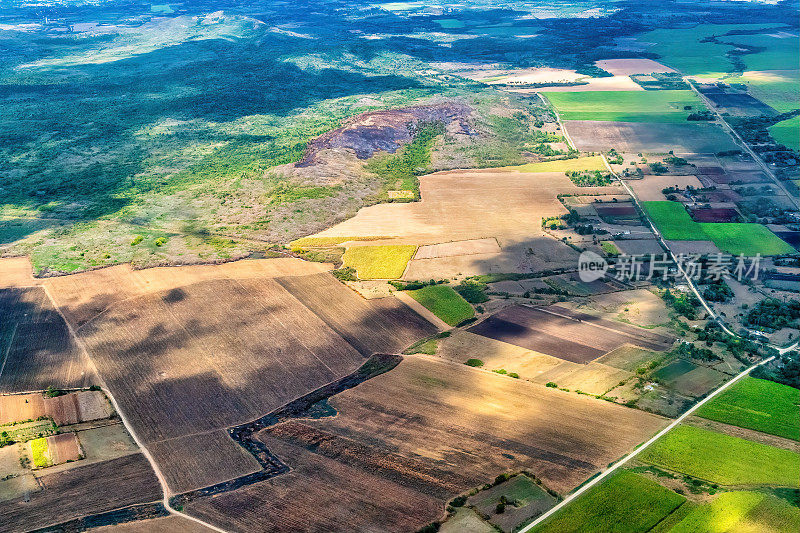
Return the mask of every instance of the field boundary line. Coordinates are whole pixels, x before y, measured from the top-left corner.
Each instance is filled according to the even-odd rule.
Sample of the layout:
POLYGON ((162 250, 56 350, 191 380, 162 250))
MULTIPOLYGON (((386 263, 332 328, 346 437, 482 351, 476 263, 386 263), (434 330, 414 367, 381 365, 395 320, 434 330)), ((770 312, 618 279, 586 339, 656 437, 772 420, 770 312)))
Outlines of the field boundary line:
POLYGON ((582 486, 548 511, 518 531, 518 533, 526 533, 539 524, 554 514, 634 458, 644 450, 667 433, 679 425, 701 407, 738 381, 749 374, 755 368, 773 360, 776 356, 772 356, 749 367, 721 386, 689 409, 650 439, 638 447, 599 475, 582 486))
POLYGON ((1 378, 7 361, 8 356, 13 345, 14 338, 15 338, 18 326, 18 322, 15 322, 13 330, 9 338, 8 346, 4 351, 3 356, 2 365, 0 365, 0 376, 1 378))
POLYGON ((163 496, 162 503, 169 514, 190 520, 219 533, 228 533, 227 531, 202 520, 174 509, 169 502, 170 490, 165 478, 153 456, 143 444, 101 376, 84 343, 77 335, 74 328, 66 319, 62 311, 53 298, 47 287, 43 285, 45 293, 55 309, 64 321, 70 333, 98 380, 101 388, 112 404, 126 429, 150 465, 160 484, 163 496))
POLYGON ((562 135, 565 139, 570 147, 575 151, 576 148, 560 117, 560 115, 555 106, 546 99, 540 92, 536 92, 536 93, 544 104, 552 108, 554 112, 556 119, 561 131, 562 135))

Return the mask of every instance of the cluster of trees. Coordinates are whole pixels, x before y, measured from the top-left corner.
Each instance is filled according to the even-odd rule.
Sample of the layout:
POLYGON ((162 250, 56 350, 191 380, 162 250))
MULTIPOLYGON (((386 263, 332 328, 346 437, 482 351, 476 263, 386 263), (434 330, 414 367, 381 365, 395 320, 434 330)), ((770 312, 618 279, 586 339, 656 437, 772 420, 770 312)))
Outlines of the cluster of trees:
POLYGON ((706 300, 714 302, 728 302, 734 295, 733 291, 730 288, 722 279, 718 279, 710 284, 704 289, 703 296, 706 300))
POLYGON ((468 302, 474 304, 479 304, 488 301, 488 296, 484 293, 488 286, 484 283, 473 280, 464 280, 459 285, 455 286, 455 290, 468 302))
POLYGON ((796 388, 800 388, 800 352, 794 351, 778 357, 770 364, 757 367, 751 372, 751 376, 757 378, 766 379, 796 388))
POLYGON ((722 359, 709 348, 698 347, 692 343, 682 343, 676 350, 676 352, 679 356, 691 358, 703 361, 712 361, 722 359))
POLYGON ((745 324, 750 326, 772 331, 778 330, 785 327, 797 327, 800 316, 800 301, 793 299, 785 302, 774 298, 768 298, 760 301, 751 308, 745 316, 745 324))
POLYGON ((612 180, 610 173, 594 170, 596 171, 567 171, 566 174, 575 185, 583 187, 596 186, 603 186, 611 184, 612 180))
POLYGON ((698 298, 692 294, 688 293, 673 293, 670 289, 666 289, 662 294, 662 299, 679 314, 690 320, 694 320, 697 316, 697 309, 700 305, 700 302, 698 298))

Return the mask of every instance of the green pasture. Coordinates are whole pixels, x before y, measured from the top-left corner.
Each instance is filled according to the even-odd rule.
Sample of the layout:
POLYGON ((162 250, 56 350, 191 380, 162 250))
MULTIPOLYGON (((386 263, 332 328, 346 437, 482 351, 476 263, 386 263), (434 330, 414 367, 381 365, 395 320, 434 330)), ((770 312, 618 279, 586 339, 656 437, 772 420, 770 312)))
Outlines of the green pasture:
POLYGON ((789 386, 766 380, 746 377, 733 385, 697 411, 697 416, 800 441, 800 390, 789 386))
POLYGON ((669 530, 672 533, 723 532, 793 533, 800 530, 800 509, 781 499, 764 493, 743 491, 721 493, 710 502, 697 506, 682 520, 669 530))
POLYGON ((685 123, 690 113, 706 109, 698 97, 690 90, 663 90, 661 91, 588 91, 547 93, 547 98, 558 111, 563 120, 615 121, 622 122, 685 123))
POLYGON ((639 460, 714 483, 725 485, 765 485, 795 487, 800 483, 800 455, 794 452, 691 426, 682 425, 674 429, 642 452, 639 460))
POLYGON ((700 224, 694 221, 681 203, 669 201, 643 201, 641 203, 645 211, 664 238, 670 240, 708 240, 708 237, 703 230, 700 224))
POLYGON ((754 256, 758 254, 765 255, 774 255, 795 253, 796 251, 793 247, 778 237, 765 226, 751 223, 700 223, 701 229, 716 246, 726 253, 737 255, 754 256))
POLYGON ((681 203, 669 201, 643 201, 642 205, 645 211, 664 238, 668 240, 711 240, 723 252, 735 255, 742 254, 746 256, 787 254, 795 252, 794 248, 779 238, 765 226, 753 223, 699 223, 694 221, 681 203))
POLYGON ((778 142, 796 151, 800 151, 800 114, 790 119, 778 123, 770 127, 769 131, 772 137, 778 142))
POLYGON ((685 501, 684 497, 642 476, 629 471, 622 471, 594 487, 533 530, 537 533, 563 533, 570 532, 593 533, 605 533, 641 531, 648 531, 685 501))
POLYGON ((407 291, 408 294, 449 325, 454 326, 474 316, 474 310, 470 304, 455 291, 452 287, 445 285, 430 285, 420 289, 407 291))
MULTIPOLYGON (((756 24, 704 24, 689 28, 664 28, 645 33, 638 37, 639 42, 655 43, 646 50, 661 56, 659 61, 688 75, 705 75, 710 73, 731 72, 734 66, 726 54, 733 47, 726 45, 700 41, 711 36, 719 36, 734 30, 753 30, 774 27, 781 24, 770 23, 756 24)), ((728 39, 722 38, 722 42, 728 39)))

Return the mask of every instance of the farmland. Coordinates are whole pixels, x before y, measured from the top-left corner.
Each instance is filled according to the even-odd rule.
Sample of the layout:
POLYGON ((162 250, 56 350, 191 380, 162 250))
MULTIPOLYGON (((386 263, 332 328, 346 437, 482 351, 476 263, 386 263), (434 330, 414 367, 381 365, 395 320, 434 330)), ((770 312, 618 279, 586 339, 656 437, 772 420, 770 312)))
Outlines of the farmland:
POLYGON ((767 533, 790 532, 800 528, 800 509, 774 496, 756 492, 737 491, 719 494, 710 502, 695 508, 669 531, 676 533, 686 533, 698 531, 759 531, 767 533))
POLYGON ((520 346, 537 352, 549 354, 568 361, 583 363, 596 359, 602 355, 627 343, 635 344, 650 349, 665 349, 672 343, 670 338, 632 326, 608 321, 580 313, 574 313, 562 308, 537 309, 521 306, 509 308, 470 328, 471 332, 520 346))
POLYGON ((579 171, 592 171, 596 170, 605 171, 606 167, 601 156, 588 156, 571 159, 560 159, 538 163, 530 163, 523 165, 512 167, 505 167, 509 170, 514 170, 520 172, 556 172, 579 171))
POLYGON ((451 326, 455 326, 468 319, 474 317, 474 311, 471 305, 452 288, 445 285, 433 285, 414 290, 408 292, 409 295, 451 326))
POLYGON ((796 252, 793 247, 779 238, 766 227, 759 224, 727 223, 701 223, 701 230, 724 252, 735 255, 755 256, 756 254, 767 255, 791 254, 796 252))
POLYGON ((684 503, 685 498, 640 475, 627 471, 621 471, 590 490, 563 510, 532 530, 538 533, 557 532, 595 532, 599 533, 633 531, 647 531, 684 503))
POLYGON ((772 485, 790 487, 796 487, 800 478, 800 455, 793 452, 690 426, 679 426, 649 447, 640 456, 641 460, 665 468, 724 485, 772 485))
POLYGON ((800 414, 797 409, 800 398, 800 392, 795 388, 765 380, 748 377, 740 381, 698 411, 698 416, 730 424, 800 441, 800 414))
MULTIPOLYGON (((143 439, 149 444, 194 434, 183 442, 185 448, 168 442, 155 446, 171 480, 182 480, 185 449, 196 450, 191 456, 202 465, 192 478, 178 483, 180 487, 209 485, 254 469, 251 460, 233 461, 241 470, 222 471, 214 465, 215 459, 203 453, 207 436, 198 435, 245 422, 280 407, 286 402, 354 371, 372 351, 370 337, 379 335, 381 346, 396 352, 431 330, 409 310, 399 307, 384 314, 378 304, 365 302, 326 273, 319 279, 286 279, 288 290, 276 280, 214 280, 139 297, 135 305, 113 306, 79 331, 100 372, 143 439), (328 324, 298 299, 308 301, 312 290, 325 303, 326 311, 339 316, 340 322, 328 324), (127 378, 133 374, 152 383, 153 395, 144 398, 137 395, 127 378), (247 317, 231 320, 242 307, 250 309, 247 317), (201 390, 208 400, 198 404, 194 398, 201 390), (126 329, 112 327, 117 323, 126 323, 126 329), (364 355, 342 337, 364 350, 364 355), (141 354, 136 359, 125 356, 131 353, 141 354)), ((230 439, 217 440, 219 453, 234 458, 241 454, 230 439)))
POLYGON ((0 354, 3 370, 0 374, 0 392, 44 389, 49 386, 62 387, 76 387, 94 384, 94 377, 71 338, 63 319, 58 315, 41 287, 3 289, 0 280, 0 312, 4 320, 0 324, 0 354))
POLYGON ((769 128, 770 133, 776 141, 784 145, 797 151, 800 150, 800 116, 777 123, 769 128))
POLYGON ((699 223, 694 221, 681 203, 668 201, 646 201, 641 203, 645 210, 665 239, 672 240, 690 240, 701 241, 710 240, 723 252, 735 255, 743 254, 747 256, 764 255, 773 255, 793 253, 794 249, 764 226, 759 224, 731 223, 699 223))
POLYGON ((662 123, 685 123, 690 112, 705 109, 697 96, 690 91, 678 90, 666 90, 662 91, 607 91, 550 93, 546 96, 560 114, 563 121, 600 121, 662 123))
POLYGON ((693 221, 683 205, 677 202, 663 201, 644 201, 642 204, 649 217, 653 222, 664 238, 671 240, 708 240, 708 237, 700 224, 693 221))
POLYGON ((376 520, 386 532, 414 529, 440 517, 445 500, 494 478, 498 472, 526 469, 535 473, 549 489, 567 491, 625 449, 629 449, 665 424, 661 418, 642 412, 516 380, 485 371, 422 356, 409 356, 395 369, 331 398, 328 403, 338 412, 337 417, 284 423, 264 431, 260 438, 293 468, 290 474, 188 506, 192 512, 238 529, 266 516, 276 517, 275 527, 282 531, 308 519, 304 507, 315 507, 314 522, 323 528, 333 527, 331 509, 339 507, 364 509, 354 526, 357 530, 361 521, 376 520), (376 518, 374 507, 362 504, 367 494, 379 498, 377 507, 385 510, 376 518), (413 522, 401 509, 410 502, 418 506, 413 522), (588 422, 595 428, 591 437, 583 430, 588 422))
POLYGON ((417 247, 406 245, 388 245, 384 246, 350 246, 342 257, 344 265, 354 268, 361 279, 396 279, 402 276, 408 262, 414 255, 417 247))
POLYGON ((670 123, 627 122, 589 120, 568 120, 564 124, 577 149, 587 151, 605 151, 613 148, 619 151, 633 153, 641 152, 664 153, 672 150, 678 153, 713 153, 721 149, 728 150, 737 148, 731 139, 718 125, 674 122, 670 123))
POLYGON ((160 486, 147 461, 142 455, 137 453, 113 460, 92 464, 42 476, 39 480, 44 489, 30 493, 29 499, 22 497, 0 503, 0 519, 7 530, 29 530, 56 524, 88 514, 97 513, 135 504, 161 500, 160 486))

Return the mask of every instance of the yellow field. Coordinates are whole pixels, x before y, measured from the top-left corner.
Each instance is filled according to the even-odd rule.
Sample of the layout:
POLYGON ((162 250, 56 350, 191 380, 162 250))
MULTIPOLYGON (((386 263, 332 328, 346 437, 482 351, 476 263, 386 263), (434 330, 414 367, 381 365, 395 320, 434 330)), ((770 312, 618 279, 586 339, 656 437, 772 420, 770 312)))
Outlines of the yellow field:
POLYGON ((402 276, 408 262, 413 256, 417 247, 413 245, 384 245, 382 246, 355 246, 348 248, 343 256, 343 264, 356 270, 360 279, 396 279, 402 276))

